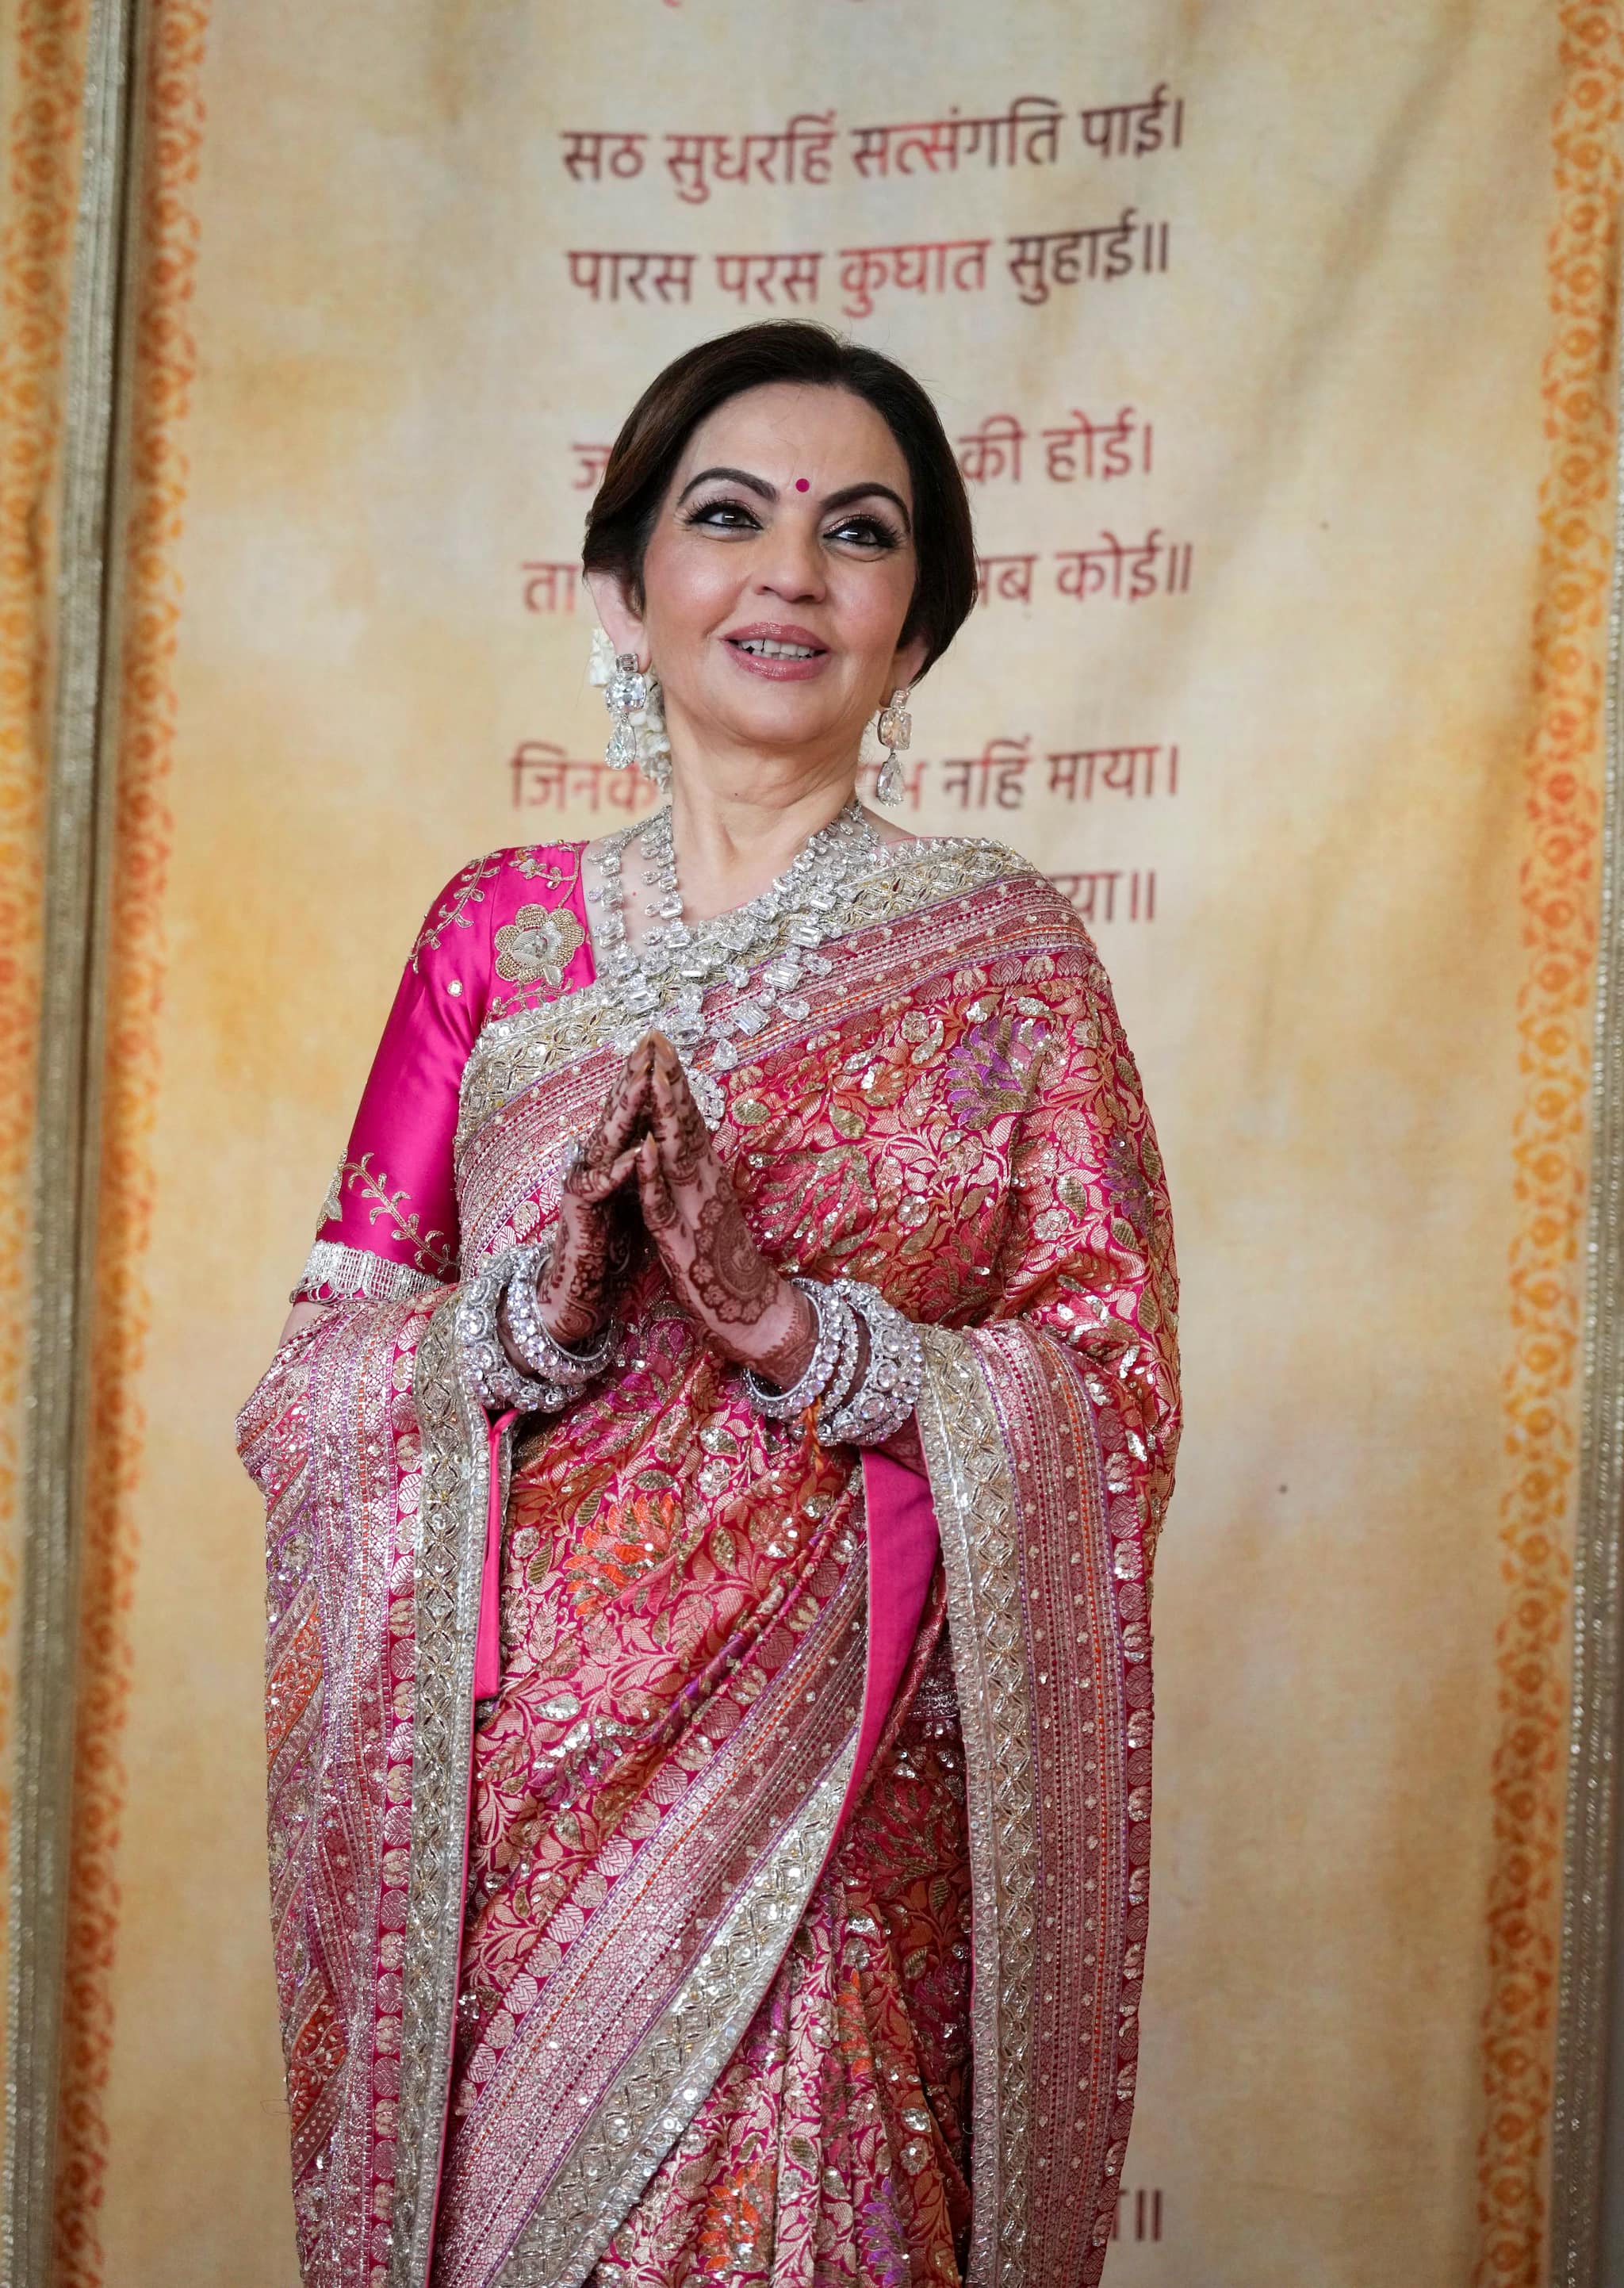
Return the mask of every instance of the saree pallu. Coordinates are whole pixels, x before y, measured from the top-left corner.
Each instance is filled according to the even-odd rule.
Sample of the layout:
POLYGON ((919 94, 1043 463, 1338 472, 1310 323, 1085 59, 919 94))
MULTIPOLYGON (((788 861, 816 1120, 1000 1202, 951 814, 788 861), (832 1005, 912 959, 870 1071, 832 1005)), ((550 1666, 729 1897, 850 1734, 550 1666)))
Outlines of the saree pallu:
POLYGON ((460 1377, 452 1323, 458 1272, 544 1232, 558 1206, 560 1156, 606 1097, 622 1022, 593 981, 576 849, 501 853, 463 871, 425 923, 325 1217, 312 1276, 335 1311, 284 1347, 241 1418, 240 1446, 268 1505, 270 1845, 302 2277, 319 2288, 572 2288, 579 2283, 973 2281, 980 2288, 1095 2282, 1104 2266, 1131 2114, 1149 1878, 1150 1569, 1176 1444, 1174 1273, 1161 1161, 1102 969, 1081 923, 1042 878, 997 845, 955 839, 883 852, 795 1015, 775 1013, 730 1075, 717 1142, 760 1243, 786 1270, 869 1279, 923 1328, 924 1480, 883 1458, 820 1446, 806 1423, 766 1423, 676 1304, 651 1256, 632 1276, 614 1368, 559 1417, 491 1426, 460 1377), (435 1144, 425 1075, 455 1068, 455 1123, 435 1144))

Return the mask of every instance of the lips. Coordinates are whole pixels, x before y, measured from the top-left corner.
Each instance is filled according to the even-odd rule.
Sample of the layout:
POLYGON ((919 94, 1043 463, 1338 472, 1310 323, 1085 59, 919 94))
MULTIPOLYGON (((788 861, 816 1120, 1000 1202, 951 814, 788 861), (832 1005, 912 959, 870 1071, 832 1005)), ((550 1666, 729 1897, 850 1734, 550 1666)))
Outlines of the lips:
POLYGON ((746 671, 777 680, 801 679, 817 673, 831 655, 812 632, 798 624, 757 623, 731 631, 723 640, 746 671))

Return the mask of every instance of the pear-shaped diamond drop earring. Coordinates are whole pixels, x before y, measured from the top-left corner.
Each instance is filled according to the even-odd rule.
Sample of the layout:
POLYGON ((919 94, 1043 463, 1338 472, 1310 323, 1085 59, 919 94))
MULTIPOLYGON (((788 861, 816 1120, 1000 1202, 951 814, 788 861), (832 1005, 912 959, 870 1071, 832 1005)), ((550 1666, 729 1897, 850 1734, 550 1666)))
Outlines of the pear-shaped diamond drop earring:
POLYGON ((900 804, 904 797, 904 782, 897 752, 908 749, 911 735, 911 718, 907 706, 912 687, 904 687, 893 692, 890 703, 879 711, 876 722, 876 737, 889 751, 875 783, 875 799, 892 806, 900 804))
POLYGON ((605 687, 606 703, 613 719, 605 758, 610 767, 621 770, 635 766, 639 759, 636 719, 645 710, 648 696, 647 680, 634 653, 616 655, 614 671, 605 687))

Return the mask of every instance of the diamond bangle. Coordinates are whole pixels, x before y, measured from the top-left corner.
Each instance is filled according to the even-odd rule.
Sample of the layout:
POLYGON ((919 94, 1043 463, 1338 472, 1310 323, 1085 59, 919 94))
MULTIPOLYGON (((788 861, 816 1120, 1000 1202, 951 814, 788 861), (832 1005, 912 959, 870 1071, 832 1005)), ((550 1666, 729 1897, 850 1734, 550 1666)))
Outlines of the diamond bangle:
POLYGON ((548 1328, 540 1306, 539 1283, 551 1258, 550 1246, 527 1246, 510 1250, 506 1257, 505 1300, 510 1332, 521 1362, 536 1377, 578 1391, 600 1375, 612 1362, 621 1334, 619 1323, 611 1319, 586 1350, 576 1350, 559 1343, 548 1328))
POLYGON ((551 1412, 559 1410, 574 1394, 551 1382, 528 1379, 513 1365, 501 1342, 496 1319, 506 1283, 505 1259, 498 1257, 491 1266, 464 1282, 455 1308, 454 1322, 462 1370, 477 1399, 489 1411, 551 1412))
POLYGON ((862 1317, 869 1333, 869 1357, 856 1390, 826 1413, 820 1407, 817 1434, 824 1444, 847 1443, 868 1447, 883 1443, 900 1428, 916 1404, 923 1379, 923 1353, 917 1329, 870 1284, 842 1279, 834 1284, 862 1317))
POLYGON ((853 1395, 862 1344, 863 1319, 844 1291, 838 1299, 844 1306, 844 1319, 841 1346, 835 1369, 820 1400, 820 1415, 831 1415, 853 1395))
POLYGON ((825 1392, 846 1347, 849 1332, 855 1330, 855 1318, 850 1303, 835 1288, 796 1275, 790 1283, 812 1301, 817 1319, 817 1331, 811 1360, 800 1377, 791 1385, 780 1390, 765 1382, 753 1369, 747 1369, 742 1376, 746 1392, 757 1411, 772 1420, 795 1420, 825 1392))

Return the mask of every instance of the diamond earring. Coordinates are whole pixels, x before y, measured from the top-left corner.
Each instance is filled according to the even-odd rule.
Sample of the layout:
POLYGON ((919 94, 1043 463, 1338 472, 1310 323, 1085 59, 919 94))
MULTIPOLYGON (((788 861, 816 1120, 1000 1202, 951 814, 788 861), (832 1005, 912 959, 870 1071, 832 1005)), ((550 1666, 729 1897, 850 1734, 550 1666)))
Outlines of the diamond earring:
POLYGON ((606 632, 600 628, 593 630, 589 680, 604 687, 606 703, 613 719, 605 759, 611 767, 623 769, 640 764, 644 776, 658 788, 669 784, 670 747, 664 719, 659 680, 651 670, 640 670, 635 653, 616 654, 606 632))
POLYGON ((897 752, 908 750, 911 735, 911 717, 906 707, 912 687, 904 687, 893 692, 890 703, 879 711, 876 722, 876 736, 889 751, 875 783, 875 800, 893 806, 901 803, 904 797, 903 776, 897 752))
POLYGON ((607 682, 605 692, 606 703, 613 719, 605 759, 611 768, 622 769, 630 767, 639 759, 635 718, 644 711, 648 697, 647 679, 641 671, 635 653, 616 655, 614 671, 607 682))

